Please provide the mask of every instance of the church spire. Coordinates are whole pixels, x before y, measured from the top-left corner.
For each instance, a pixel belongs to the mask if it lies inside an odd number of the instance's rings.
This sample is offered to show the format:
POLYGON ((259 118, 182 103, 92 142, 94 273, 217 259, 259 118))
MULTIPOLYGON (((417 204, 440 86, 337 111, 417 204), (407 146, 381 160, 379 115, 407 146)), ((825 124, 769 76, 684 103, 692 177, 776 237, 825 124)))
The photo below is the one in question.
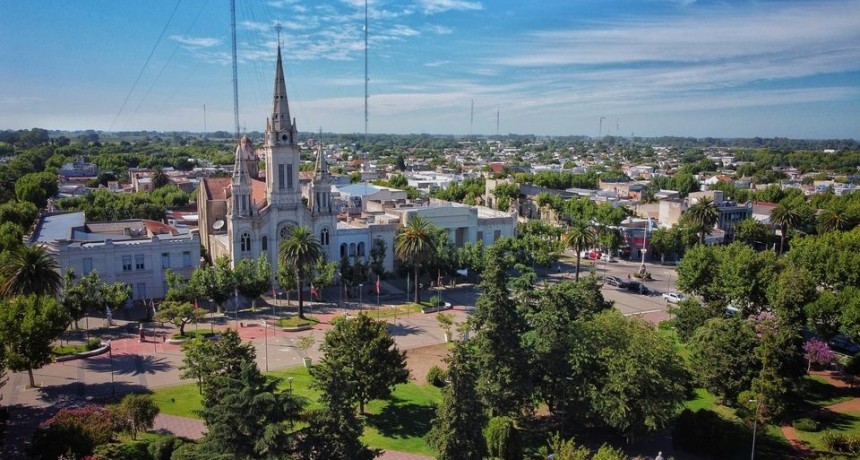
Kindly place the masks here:
POLYGON ((251 144, 250 139, 246 136, 244 136, 236 147, 232 180, 233 185, 250 185, 250 181, 251 171, 249 171, 249 161, 253 161, 255 156, 251 144))
POLYGON ((274 85, 273 106, 272 114, 267 131, 269 135, 268 140, 273 144, 283 143, 292 145, 295 144, 295 128, 290 116, 286 87, 283 69, 281 48, 279 43, 277 53, 276 72, 274 85))
POLYGON ((316 180, 327 179, 329 175, 329 170, 327 161, 325 156, 325 152, 322 143, 320 142, 316 159, 314 179, 316 180))

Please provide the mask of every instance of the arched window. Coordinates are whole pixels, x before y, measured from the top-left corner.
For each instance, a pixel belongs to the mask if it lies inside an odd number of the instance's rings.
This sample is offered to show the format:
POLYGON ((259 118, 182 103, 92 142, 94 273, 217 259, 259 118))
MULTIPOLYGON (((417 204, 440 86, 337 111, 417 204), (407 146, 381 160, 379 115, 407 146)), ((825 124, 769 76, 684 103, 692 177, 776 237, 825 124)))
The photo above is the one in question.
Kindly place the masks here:
POLYGON ((264 235, 261 239, 261 250, 263 251, 267 251, 268 241, 268 237, 264 235))
POLYGON ((347 256, 347 245, 346 243, 342 243, 340 246, 340 257, 343 258, 347 256))
POLYGON ((240 250, 243 252, 248 252, 250 251, 251 243, 251 239, 249 234, 247 233, 243 233, 240 238, 240 250))
POLYGON ((349 250, 349 255, 350 257, 354 257, 356 254, 356 247, 355 243, 350 243, 349 250))
POLYGON ((320 241, 321 245, 326 246, 328 246, 330 242, 329 236, 329 232, 328 228, 323 228, 320 235, 320 241))
POLYGON ((365 246, 364 242, 360 242, 359 244, 358 242, 358 251, 357 255, 360 257, 364 257, 365 255, 365 246))

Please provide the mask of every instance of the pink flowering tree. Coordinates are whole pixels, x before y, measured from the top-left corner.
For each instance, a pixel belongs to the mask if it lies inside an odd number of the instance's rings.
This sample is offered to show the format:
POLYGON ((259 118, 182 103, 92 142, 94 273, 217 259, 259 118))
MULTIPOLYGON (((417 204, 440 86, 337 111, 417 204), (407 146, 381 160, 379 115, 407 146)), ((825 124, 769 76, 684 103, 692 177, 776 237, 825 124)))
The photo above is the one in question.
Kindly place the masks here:
POLYGON ((830 348, 827 343, 817 338, 814 338, 804 343, 804 356, 808 363, 807 374, 809 371, 813 363, 819 365, 826 366, 833 362, 835 358, 835 354, 830 348))

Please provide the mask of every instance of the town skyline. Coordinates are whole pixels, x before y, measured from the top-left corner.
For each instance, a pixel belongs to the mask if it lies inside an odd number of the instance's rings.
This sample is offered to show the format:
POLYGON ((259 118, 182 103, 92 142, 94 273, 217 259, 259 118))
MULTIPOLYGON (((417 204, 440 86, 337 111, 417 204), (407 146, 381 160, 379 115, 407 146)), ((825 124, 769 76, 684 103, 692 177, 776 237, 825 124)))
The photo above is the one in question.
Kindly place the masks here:
MULTIPOLYGON (((821 2, 800 1, 732 2, 657 1, 604 4, 587 1, 542 3, 539 9, 517 3, 452 0, 381 1, 369 1, 370 133, 497 134, 508 134, 720 137, 860 138, 856 120, 860 118, 860 1, 821 2), (474 121, 469 120, 474 100, 474 121)), ((0 54, 0 86, 13 89, 0 97, 0 129, 44 128, 62 130, 137 131, 232 131, 229 5, 167 3, 154 7, 121 1, 84 9, 57 1, 37 6, 4 2, 10 22, 0 33, 7 46, 0 54)), ((288 95, 300 131, 363 132, 363 41, 364 1, 358 0, 316 2, 282 1, 237 3, 241 129, 260 132, 271 109, 269 96, 277 41, 273 24, 281 24, 288 95)))

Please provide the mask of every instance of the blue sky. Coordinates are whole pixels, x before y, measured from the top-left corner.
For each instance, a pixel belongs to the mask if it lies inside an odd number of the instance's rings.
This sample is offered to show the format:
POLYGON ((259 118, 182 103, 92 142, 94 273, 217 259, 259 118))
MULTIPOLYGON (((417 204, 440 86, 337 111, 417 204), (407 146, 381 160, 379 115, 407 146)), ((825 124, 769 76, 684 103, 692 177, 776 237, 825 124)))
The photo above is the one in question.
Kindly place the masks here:
MULTIPOLYGON (((370 133, 496 134, 496 112, 501 133, 597 136, 603 116, 602 134, 649 136, 667 135, 729 137, 860 138, 860 0, 724 1, 664 0, 370 0, 370 133), (474 101, 474 123, 470 125, 470 103, 474 101)), ((204 130, 204 103, 207 130, 233 130, 228 0, 140 0, 38 1, 0 0, 3 24, 0 33, 0 130, 25 128, 125 130, 204 130)), ((363 0, 237 0, 240 100, 240 124, 247 130, 263 130, 270 111, 276 37, 273 24, 282 23, 287 83, 292 112, 302 131, 363 132, 363 0)))

